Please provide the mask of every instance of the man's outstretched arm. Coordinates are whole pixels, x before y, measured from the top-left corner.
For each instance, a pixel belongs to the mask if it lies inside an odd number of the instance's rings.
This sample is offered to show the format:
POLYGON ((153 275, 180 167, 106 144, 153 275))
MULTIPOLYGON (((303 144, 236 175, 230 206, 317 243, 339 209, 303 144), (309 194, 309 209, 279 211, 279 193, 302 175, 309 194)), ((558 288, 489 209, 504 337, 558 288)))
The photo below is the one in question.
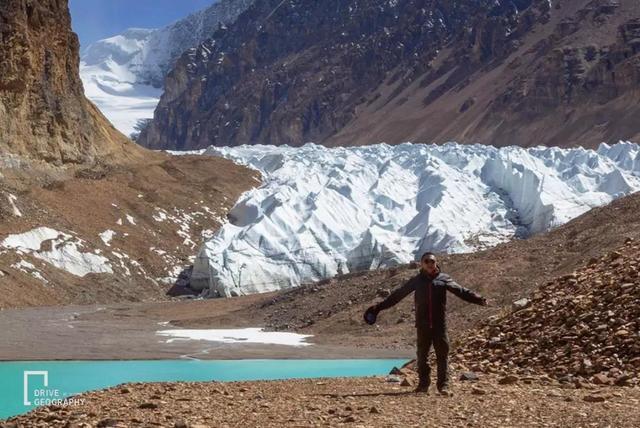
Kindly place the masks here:
POLYGON ((480 305, 487 306, 487 300, 479 294, 458 284, 452 279, 449 277, 443 281, 445 281, 447 289, 458 297, 468 302, 480 305))
POLYGON ((396 288, 392 291, 388 297, 381 302, 373 306, 377 312, 390 308, 398 303, 408 295, 415 290, 415 281, 410 279, 402 285, 396 288))

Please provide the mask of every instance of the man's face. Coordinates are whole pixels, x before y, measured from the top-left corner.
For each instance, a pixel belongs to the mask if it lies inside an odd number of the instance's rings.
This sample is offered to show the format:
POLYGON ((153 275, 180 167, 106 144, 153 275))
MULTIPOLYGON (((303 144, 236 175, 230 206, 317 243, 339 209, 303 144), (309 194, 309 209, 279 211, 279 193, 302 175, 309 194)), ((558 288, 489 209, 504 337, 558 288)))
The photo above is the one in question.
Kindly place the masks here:
POLYGON ((422 270, 429 274, 435 274, 437 271, 437 262, 435 256, 430 255, 425 257, 421 260, 421 266, 422 270))

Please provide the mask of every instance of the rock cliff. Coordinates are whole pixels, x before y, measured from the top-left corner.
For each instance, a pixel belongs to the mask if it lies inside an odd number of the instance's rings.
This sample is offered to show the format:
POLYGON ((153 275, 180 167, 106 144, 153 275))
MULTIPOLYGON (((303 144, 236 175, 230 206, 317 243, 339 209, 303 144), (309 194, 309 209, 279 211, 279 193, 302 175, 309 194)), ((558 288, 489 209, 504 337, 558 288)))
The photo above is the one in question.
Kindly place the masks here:
POLYGON ((55 163, 89 163, 136 157, 140 151, 121 134, 114 129, 95 107, 84 97, 82 84, 79 77, 79 43, 76 35, 72 32, 67 0, 3 0, 0 4, 0 151, 55 163))

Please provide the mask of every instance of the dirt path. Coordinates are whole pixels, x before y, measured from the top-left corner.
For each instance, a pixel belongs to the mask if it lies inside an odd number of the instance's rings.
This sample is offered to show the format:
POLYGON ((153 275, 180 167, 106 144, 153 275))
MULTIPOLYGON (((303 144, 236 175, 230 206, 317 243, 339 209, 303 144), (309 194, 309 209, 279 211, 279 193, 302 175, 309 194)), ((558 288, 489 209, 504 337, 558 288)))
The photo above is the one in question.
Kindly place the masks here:
POLYGON ((452 398, 433 394, 414 394, 411 386, 403 387, 379 377, 352 379, 323 379, 226 383, 176 383, 132 384, 84 394, 85 403, 76 407, 41 409, 13 419, 1 427, 34 426, 39 423, 54 427, 72 426, 77 427, 135 427, 150 426, 202 428, 209 427, 298 427, 321 426, 389 427, 635 427, 640 417, 640 390, 605 387, 594 389, 575 389, 539 379, 525 380, 509 385, 499 385, 497 377, 482 377, 477 383, 459 382, 454 384, 452 398))

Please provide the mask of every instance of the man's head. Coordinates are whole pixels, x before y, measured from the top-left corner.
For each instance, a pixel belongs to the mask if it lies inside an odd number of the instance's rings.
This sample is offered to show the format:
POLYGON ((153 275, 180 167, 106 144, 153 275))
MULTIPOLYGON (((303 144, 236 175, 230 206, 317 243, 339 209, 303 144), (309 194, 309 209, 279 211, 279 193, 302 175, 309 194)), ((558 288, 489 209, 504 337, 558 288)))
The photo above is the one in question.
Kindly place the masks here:
POLYGON ((420 263, 420 267, 422 271, 430 275, 434 275, 438 273, 439 269, 436 257, 434 253, 430 252, 426 252, 421 256, 420 263))

